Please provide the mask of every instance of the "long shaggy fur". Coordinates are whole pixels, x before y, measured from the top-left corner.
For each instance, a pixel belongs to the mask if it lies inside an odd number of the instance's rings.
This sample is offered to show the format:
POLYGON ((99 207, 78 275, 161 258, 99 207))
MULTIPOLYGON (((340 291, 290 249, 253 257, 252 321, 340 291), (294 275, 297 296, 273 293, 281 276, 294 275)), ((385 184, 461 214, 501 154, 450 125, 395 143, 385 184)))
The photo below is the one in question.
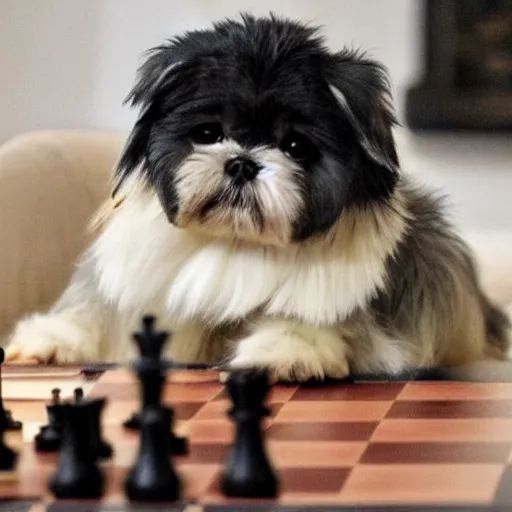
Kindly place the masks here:
POLYGON ((446 221, 441 201, 427 191, 420 190, 402 174, 393 139, 395 121, 385 68, 354 50, 329 53, 316 29, 277 17, 257 18, 245 15, 241 21, 225 20, 209 30, 189 32, 150 51, 128 100, 140 112, 116 169, 112 197, 95 218, 96 240, 82 256, 70 284, 50 311, 22 319, 11 336, 6 358, 11 361, 68 362, 127 359, 133 356, 130 335, 145 312, 158 316, 160 326, 172 330, 171 355, 180 361, 222 363, 237 367, 264 366, 278 379, 303 379, 345 376, 352 371, 398 372, 411 367, 461 364, 489 357, 504 359, 509 345, 507 317, 482 293, 470 251, 446 221))

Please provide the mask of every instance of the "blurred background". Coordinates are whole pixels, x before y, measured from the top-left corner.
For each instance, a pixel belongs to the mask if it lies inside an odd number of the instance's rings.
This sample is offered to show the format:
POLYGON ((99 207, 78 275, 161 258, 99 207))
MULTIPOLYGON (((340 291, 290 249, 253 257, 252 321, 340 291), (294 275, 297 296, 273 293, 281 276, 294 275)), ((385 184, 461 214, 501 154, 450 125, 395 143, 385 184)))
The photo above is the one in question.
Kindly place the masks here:
MULTIPOLYGON (((419 127, 438 122, 428 116, 429 111, 436 113, 436 100, 459 94, 443 89, 442 81, 484 89, 511 88, 512 6, 510 1, 439 0, 433 2, 437 19, 429 26, 427 2, 420 0, 213 0, 0 0, 0 144, 25 131, 53 128, 129 130, 136 114, 121 104, 129 90, 142 54, 148 48, 181 31, 208 25, 211 21, 226 16, 235 16, 242 10, 264 15, 270 11, 323 25, 328 41, 334 49, 345 45, 362 47, 388 66, 393 82, 397 109, 404 126, 397 134, 404 167, 426 183, 442 187, 451 197, 452 210, 456 223, 464 230, 508 230, 512 228, 512 143, 509 132, 498 132, 492 124, 486 130, 460 132, 454 130, 419 132, 409 127, 406 108, 410 89, 419 87, 420 92, 409 98, 410 121, 419 127), (432 96, 423 90, 423 83, 436 81, 442 92, 432 96), (457 67, 447 56, 456 51, 455 43, 460 44, 457 67), (433 44, 425 37, 426 32, 433 33, 437 22, 438 38, 433 44), (452 38, 453 23, 457 23, 462 33, 452 38), (464 7, 454 22, 453 11, 458 6, 464 7)), ((512 102, 506 94, 499 112, 512 102)), ((476 111, 476 119, 481 119, 483 113, 476 111)), ((446 104, 437 108, 446 111, 446 104)))

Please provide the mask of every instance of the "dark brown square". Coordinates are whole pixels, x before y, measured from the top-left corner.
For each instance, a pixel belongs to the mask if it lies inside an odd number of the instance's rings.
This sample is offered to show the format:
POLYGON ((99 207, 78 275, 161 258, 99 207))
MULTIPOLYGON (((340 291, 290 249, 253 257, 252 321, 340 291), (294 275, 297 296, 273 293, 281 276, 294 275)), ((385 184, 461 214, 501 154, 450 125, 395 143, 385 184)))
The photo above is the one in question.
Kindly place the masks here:
POLYGON ((293 395, 292 400, 335 401, 373 401, 394 400, 399 394, 404 387, 404 383, 343 383, 343 384, 319 386, 307 387, 300 387, 293 395))
POLYGON ((340 491, 350 472, 350 468, 283 468, 279 474, 283 492, 298 493, 335 493, 340 491))
POLYGON ((225 465, 230 445, 219 443, 190 443, 189 454, 182 456, 176 456, 175 459, 177 465, 184 464, 220 464, 225 465))
MULTIPOLYGON (((342 487, 350 472, 350 468, 285 468, 277 471, 280 484, 280 493, 335 493, 340 492, 342 487)), ((206 494, 221 495, 221 486, 222 470, 213 480, 206 494)))
POLYGON ((385 418, 451 419, 460 418, 512 418, 512 400, 474 400, 470 401, 454 400, 449 400, 445 401, 397 401, 393 403, 385 418))
POLYGON ((436 464, 459 463, 506 463, 512 443, 427 443, 370 443, 360 459, 360 463, 377 464, 425 464, 432 463, 436 464))
POLYGON ((188 403, 187 401, 183 403, 178 403, 171 405, 175 412, 175 418, 179 420, 189 420, 200 410, 203 405, 202 403, 194 402, 188 403))
POLYGON ((370 439, 378 424, 375 422, 300 422, 296 423, 290 422, 282 422, 271 425, 267 430, 265 435, 269 440, 292 441, 365 441, 370 439))

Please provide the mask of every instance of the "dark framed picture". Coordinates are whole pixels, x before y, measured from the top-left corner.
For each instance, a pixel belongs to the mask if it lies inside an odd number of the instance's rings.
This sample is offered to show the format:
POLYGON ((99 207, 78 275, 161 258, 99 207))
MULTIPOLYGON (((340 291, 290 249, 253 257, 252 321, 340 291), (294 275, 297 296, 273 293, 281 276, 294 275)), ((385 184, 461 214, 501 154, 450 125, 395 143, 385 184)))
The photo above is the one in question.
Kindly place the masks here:
POLYGON ((407 123, 411 129, 460 129, 492 131, 499 130, 512 130, 512 0, 425 0, 423 12, 424 48, 423 54, 425 71, 422 81, 407 92, 405 110, 407 123))

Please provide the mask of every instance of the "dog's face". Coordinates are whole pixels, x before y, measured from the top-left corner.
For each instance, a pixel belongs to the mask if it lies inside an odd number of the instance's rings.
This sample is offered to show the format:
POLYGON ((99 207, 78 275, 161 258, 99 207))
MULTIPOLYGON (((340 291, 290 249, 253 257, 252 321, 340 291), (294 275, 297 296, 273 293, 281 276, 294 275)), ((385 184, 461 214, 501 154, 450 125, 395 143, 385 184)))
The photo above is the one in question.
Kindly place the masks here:
POLYGON ((273 18, 256 19, 246 15, 241 22, 227 21, 214 25, 213 30, 192 32, 153 50, 139 72, 139 78, 129 98, 132 104, 141 107, 141 113, 124 150, 117 173, 117 187, 131 174, 137 172, 155 189, 170 222, 181 228, 199 230, 212 235, 279 245, 294 243, 330 229, 347 208, 365 208, 368 204, 389 201, 397 179, 398 165, 391 131, 394 119, 387 103, 389 97, 385 73, 379 65, 347 51, 331 55, 313 30, 294 22, 273 18))

